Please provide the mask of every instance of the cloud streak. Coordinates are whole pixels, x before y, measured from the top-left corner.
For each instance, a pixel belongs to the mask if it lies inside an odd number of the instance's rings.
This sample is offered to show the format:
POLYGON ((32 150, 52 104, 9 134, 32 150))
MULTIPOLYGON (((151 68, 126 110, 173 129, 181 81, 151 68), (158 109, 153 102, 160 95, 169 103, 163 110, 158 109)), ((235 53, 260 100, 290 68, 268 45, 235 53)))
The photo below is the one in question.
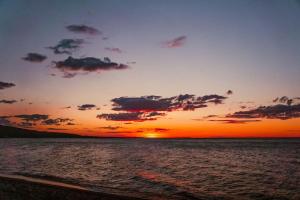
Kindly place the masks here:
POLYGON ((250 120, 244 120, 228 119, 217 119, 215 120, 209 120, 207 121, 214 122, 220 122, 228 124, 244 124, 252 122, 259 122, 262 120, 254 120, 256 119, 250 120))
POLYGON ((70 25, 66 26, 66 29, 71 32, 76 33, 84 34, 93 35, 98 35, 103 34, 99 30, 93 27, 89 26, 87 26, 82 24, 80 25, 70 25))
POLYGON ((176 48, 184 46, 186 42, 187 38, 186 36, 179 36, 179 37, 166 41, 163 43, 164 47, 171 48, 176 48))
POLYGON ((119 113, 103 114, 97 115, 97 118, 102 119, 108 120, 111 121, 131 121, 140 122, 152 120, 156 120, 156 118, 148 116, 147 113, 139 112, 127 112, 125 113, 119 113))
POLYGON ((38 63, 42 62, 47 59, 47 56, 41 54, 35 53, 28 53, 25 58, 24 56, 22 59, 26 61, 38 63))
POLYGON ((82 111, 91 110, 97 107, 95 106, 97 105, 91 104, 85 104, 77 106, 78 110, 82 111))
POLYGON ((45 120, 49 118, 49 115, 37 114, 23 114, 19 115, 15 115, 14 117, 18 118, 25 121, 38 121, 45 120))
POLYGON ((6 89, 9 88, 16 86, 14 83, 1 82, 0 80, 0 90, 6 89))
POLYGON ((6 100, 2 99, 4 100, 0 100, 0 105, 1 103, 4 104, 13 104, 18 102, 15 100, 6 100))

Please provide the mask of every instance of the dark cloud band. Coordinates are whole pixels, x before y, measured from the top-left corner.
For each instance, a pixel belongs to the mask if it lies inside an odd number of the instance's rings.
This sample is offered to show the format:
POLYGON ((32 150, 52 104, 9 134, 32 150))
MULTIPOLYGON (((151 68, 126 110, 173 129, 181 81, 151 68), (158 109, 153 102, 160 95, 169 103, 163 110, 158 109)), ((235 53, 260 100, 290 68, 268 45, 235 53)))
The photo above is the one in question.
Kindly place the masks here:
POLYGON ((123 64, 119 64, 111 61, 110 59, 105 57, 103 60, 96 58, 93 57, 79 58, 68 57, 66 60, 62 61, 55 62, 55 66, 54 67, 64 73, 64 77, 66 78, 70 78, 76 76, 78 72, 83 72, 85 73, 106 71, 113 70, 121 70, 129 68, 129 66, 123 64))
POLYGON ((196 109, 206 107, 210 104, 222 104, 227 97, 214 94, 213 95, 197 96, 189 94, 180 95, 166 98, 159 96, 153 95, 138 97, 121 97, 112 99, 113 106, 112 110, 117 111, 123 111, 119 113, 103 114, 97 116, 98 118, 103 119, 114 121, 135 121, 140 122, 150 120, 155 120, 161 116, 165 116, 167 112, 178 111, 192 111, 196 109))

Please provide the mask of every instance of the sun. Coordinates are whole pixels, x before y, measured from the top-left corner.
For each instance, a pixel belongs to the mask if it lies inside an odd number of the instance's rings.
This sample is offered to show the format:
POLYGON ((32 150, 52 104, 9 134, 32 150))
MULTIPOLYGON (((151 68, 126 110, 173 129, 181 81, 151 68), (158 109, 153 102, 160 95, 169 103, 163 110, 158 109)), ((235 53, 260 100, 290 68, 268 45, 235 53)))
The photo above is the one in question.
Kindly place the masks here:
POLYGON ((146 133, 144 134, 144 138, 159 138, 159 134, 157 133, 151 132, 146 133))

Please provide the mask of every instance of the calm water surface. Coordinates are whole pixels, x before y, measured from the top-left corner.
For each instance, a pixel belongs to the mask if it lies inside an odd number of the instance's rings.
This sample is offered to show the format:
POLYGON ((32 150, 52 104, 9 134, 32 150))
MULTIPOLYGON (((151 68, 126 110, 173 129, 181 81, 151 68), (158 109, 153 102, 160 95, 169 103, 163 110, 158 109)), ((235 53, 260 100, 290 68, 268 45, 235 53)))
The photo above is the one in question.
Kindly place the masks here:
POLYGON ((176 199, 223 199, 300 199, 300 140, 293 139, 289 140, 249 140, 227 139, 181 140, 177 139, 163 140, 131 139, 0 139, 0 173, 13 174, 19 174, 74 183, 94 189, 101 188, 116 188, 122 190, 152 194, 159 194, 176 199))

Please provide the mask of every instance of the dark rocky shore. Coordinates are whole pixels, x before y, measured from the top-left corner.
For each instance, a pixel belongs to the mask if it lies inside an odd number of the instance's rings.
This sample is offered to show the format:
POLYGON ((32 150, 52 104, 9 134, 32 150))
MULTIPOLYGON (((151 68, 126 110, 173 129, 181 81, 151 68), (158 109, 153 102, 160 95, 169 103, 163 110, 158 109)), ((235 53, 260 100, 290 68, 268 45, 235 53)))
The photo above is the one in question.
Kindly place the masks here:
POLYGON ((143 199, 133 196, 128 196, 128 194, 111 194, 93 191, 78 186, 50 181, 37 180, 35 179, 22 177, 18 176, 0 175, 0 199, 3 200, 88 200, 135 200, 143 199))

